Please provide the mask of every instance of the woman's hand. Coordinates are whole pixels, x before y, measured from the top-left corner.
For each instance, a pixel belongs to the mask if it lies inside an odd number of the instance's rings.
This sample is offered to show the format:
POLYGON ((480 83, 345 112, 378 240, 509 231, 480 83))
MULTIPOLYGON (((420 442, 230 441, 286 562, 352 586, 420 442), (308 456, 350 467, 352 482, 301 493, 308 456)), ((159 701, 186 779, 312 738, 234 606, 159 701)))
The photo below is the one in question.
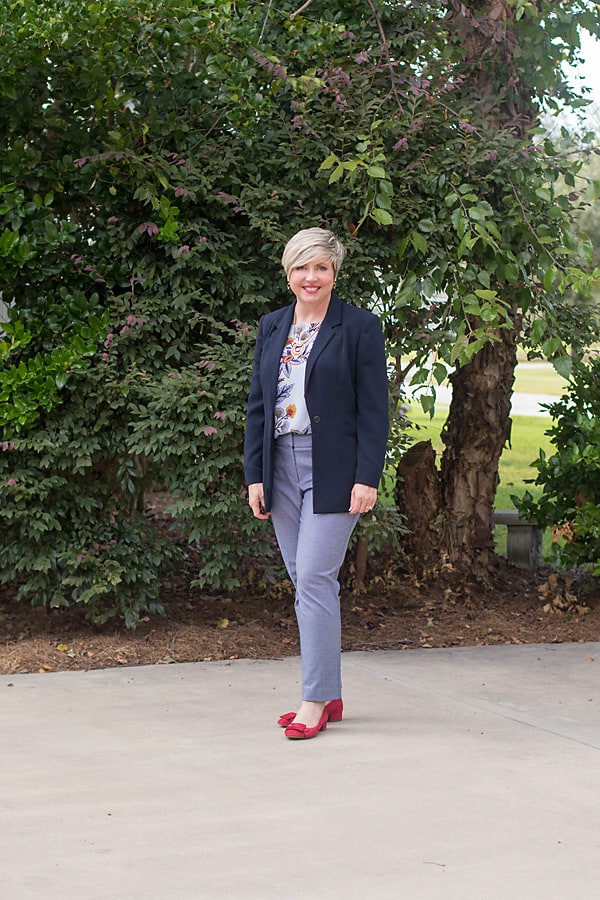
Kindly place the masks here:
POLYGON ((248 501, 255 517, 259 519, 265 520, 269 518, 270 514, 264 511, 264 496, 263 483, 254 483, 249 485, 248 486, 248 501))
POLYGON ((351 501, 349 511, 350 514, 365 513, 372 510, 377 500, 377 489, 367 485, 355 483, 352 489, 351 496, 351 501))

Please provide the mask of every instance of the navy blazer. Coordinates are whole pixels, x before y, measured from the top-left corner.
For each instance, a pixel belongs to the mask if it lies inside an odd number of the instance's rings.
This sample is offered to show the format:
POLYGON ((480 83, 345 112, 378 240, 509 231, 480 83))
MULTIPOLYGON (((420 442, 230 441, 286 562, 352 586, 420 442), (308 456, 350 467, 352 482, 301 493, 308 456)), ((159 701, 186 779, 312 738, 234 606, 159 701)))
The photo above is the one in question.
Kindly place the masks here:
MULTIPOLYGON (((359 483, 377 488, 383 470, 388 434, 388 391, 386 358, 382 331, 377 317, 368 311, 345 303, 332 293, 328 309, 307 361, 305 377, 305 398, 311 422, 313 475, 313 508, 315 513, 348 512, 353 484, 359 483)), ((248 403, 244 449, 245 484, 263 482, 266 512, 271 510, 274 448, 274 413, 281 356, 293 319, 295 303, 267 315, 260 320, 248 403)))

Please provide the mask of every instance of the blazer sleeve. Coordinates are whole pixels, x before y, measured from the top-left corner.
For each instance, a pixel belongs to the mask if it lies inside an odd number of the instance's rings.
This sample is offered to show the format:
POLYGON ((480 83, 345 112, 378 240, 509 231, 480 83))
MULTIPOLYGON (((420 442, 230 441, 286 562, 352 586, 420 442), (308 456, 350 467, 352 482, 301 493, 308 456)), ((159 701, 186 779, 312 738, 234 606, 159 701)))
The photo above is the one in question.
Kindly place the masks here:
POLYGON ((250 484, 263 482, 263 445, 265 421, 264 403, 260 372, 262 352, 264 341, 264 319, 260 320, 257 336, 246 417, 246 426, 244 440, 244 462, 245 484, 250 484))
POLYGON ((389 427, 387 366, 384 339, 379 320, 371 313, 366 320, 358 341, 355 372, 356 382, 357 424, 357 462, 355 483, 365 484, 377 488, 384 468, 389 427))

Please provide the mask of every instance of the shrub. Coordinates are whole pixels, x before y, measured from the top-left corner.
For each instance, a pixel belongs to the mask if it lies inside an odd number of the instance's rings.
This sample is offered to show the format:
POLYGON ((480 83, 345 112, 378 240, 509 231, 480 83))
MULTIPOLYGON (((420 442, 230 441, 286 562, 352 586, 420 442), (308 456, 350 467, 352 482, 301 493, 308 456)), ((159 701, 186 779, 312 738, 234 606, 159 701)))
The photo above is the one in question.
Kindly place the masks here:
POLYGON ((81 605, 90 619, 99 624, 116 615, 133 627, 144 612, 161 611, 160 596, 161 578, 181 552, 178 544, 191 545, 200 564, 196 584, 218 590, 239 585, 243 566, 270 560, 272 544, 251 516, 245 497, 241 456, 246 402, 255 329, 236 321, 228 326, 195 311, 179 328, 188 335, 189 352, 186 364, 142 369, 135 362, 135 344, 152 341, 152 332, 142 321, 108 335, 105 348, 87 371, 74 372, 63 392, 64 404, 50 408, 34 432, 0 443, 0 482, 6 487, 0 517, 0 581, 19 584, 19 596, 50 607, 81 605), (162 536, 143 516, 145 490, 158 485, 173 494, 174 535, 162 536))
POLYGON ((173 496, 173 502, 168 509, 187 536, 187 540, 198 550, 199 571, 194 583, 202 588, 225 589, 239 585, 243 566, 270 556, 270 546, 263 528, 252 517, 246 499, 241 451, 245 421, 245 410, 256 329, 238 322, 226 325, 198 313, 192 319, 210 333, 210 340, 197 345, 194 352, 197 362, 154 376, 147 373, 140 375, 130 437, 127 442, 129 452, 142 458, 157 473, 161 483, 173 496))
POLYGON ((121 503, 94 470, 90 460, 86 466, 81 456, 76 462, 77 474, 65 468, 61 454, 73 446, 68 442, 54 444, 37 436, 31 441, 4 442, 0 455, 0 481, 3 497, 0 513, 0 582, 18 585, 18 597, 49 608, 80 606, 88 620, 101 625, 115 616, 134 628, 144 613, 161 613, 160 578, 179 554, 175 543, 165 540, 128 503, 121 503))
POLYGON ((556 452, 548 457, 542 450, 533 465, 537 470, 535 484, 543 487, 543 494, 535 501, 528 491, 523 498, 512 498, 520 512, 544 526, 552 526, 555 539, 553 549, 557 563, 564 568, 582 565, 589 567, 594 575, 600 575, 600 358, 596 357, 574 365, 568 388, 559 401, 546 405, 555 422, 547 432, 556 447, 556 452))

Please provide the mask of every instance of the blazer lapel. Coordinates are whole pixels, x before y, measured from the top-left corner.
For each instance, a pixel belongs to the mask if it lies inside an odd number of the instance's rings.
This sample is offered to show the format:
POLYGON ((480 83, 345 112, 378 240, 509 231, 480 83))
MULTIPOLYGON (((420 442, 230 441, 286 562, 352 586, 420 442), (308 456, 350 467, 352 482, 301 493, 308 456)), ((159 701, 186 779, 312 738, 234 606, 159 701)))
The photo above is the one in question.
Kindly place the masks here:
POLYGON ((265 409, 274 408, 276 399, 278 377, 281 358, 284 346, 289 333, 293 317, 295 304, 290 305, 279 311, 279 315, 273 317, 270 326, 270 330, 265 333, 263 349, 263 359, 262 363, 263 377, 263 390, 265 397, 265 409))
POLYGON ((335 334, 337 329, 341 326, 343 305, 342 302, 336 294, 332 293, 328 309, 309 356, 307 363, 305 377, 305 391, 309 381, 316 361, 335 334))

